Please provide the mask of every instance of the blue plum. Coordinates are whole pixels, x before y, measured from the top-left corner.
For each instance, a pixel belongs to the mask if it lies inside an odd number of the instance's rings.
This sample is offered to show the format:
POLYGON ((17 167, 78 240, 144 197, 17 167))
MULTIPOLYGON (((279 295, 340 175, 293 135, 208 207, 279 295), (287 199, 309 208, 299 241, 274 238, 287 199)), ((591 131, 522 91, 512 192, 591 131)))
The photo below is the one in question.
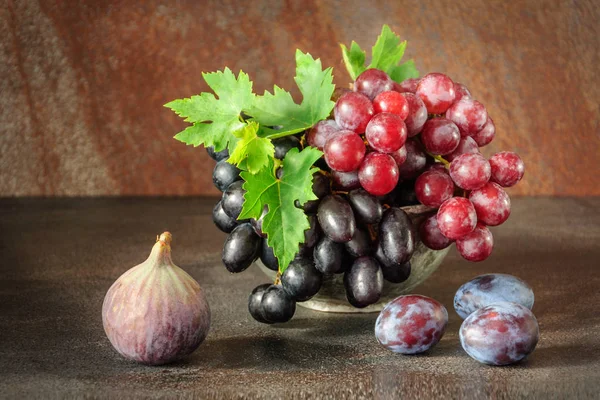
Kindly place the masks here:
POLYGON ((454 298, 454 307, 459 316, 464 319, 476 310, 491 304, 503 301, 518 303, 530 309, 534 306, 534 295, 530 286, 520 279, 511 275, 503 274, 487 274, 479 276, 464 284, 457 291, 454 298))
POLYGON ((404 354, 417 354, 428 350, 439 342, 444 333, 448 320, 448 313, 442 304, 431 298, 419 295, 408 295, 398 297, 386 305, 378 317, 375 326, 375 334, 378 341, 385 347, 394 352, 404 354))
POLYGON ((539 339, 539 328, 536 318, 529 309, 519 304, 507 302, 499 302, 482 308, 469 315, 462 323, 459 334, 462 347, 474 359, 482 363, 493 365, 506 365, 515 363, 527 357, 535 348, 539 339))

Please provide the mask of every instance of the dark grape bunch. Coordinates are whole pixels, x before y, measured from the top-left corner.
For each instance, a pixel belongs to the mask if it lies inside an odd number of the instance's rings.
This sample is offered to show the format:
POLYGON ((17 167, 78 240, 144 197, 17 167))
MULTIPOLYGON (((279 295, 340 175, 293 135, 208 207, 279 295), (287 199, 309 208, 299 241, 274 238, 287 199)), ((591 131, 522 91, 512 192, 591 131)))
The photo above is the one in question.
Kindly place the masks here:
MULTIPOLYGON (((354 178, 339 174, 323 164, 323 170, 316 173, 313 178, 313 191, 319 199, 307 202, 302 207, 308 217, 310 228, 305 231, 305 242, 299 246, 297 255, 275 284, 264 284, 255 288, 250 295, 248 305, 250 313, 257 321, 265 323, 287 322, 294 315, 296 303, 309 300, 320 291, 324 275, 343 274, 348 300, 354 307, 363 308, 380 300, 384 279, 394 283, 404 282, 410 275, 410 261, 415 245, 415 230, 409 217, 400 207, 416 203, 412 185, 404 186, 399 185, 386 196, 376 196, 361 188, 354 178)), ((208 148, 209 155, 217 161, 213 175, 215 186, 224 192, 222 197, 213 210, 213 221, 219 229, 229 234, 224 244, 222 256, 223 263, 230 272, 241 272, 259 258, 265 266, 275 271, 279 270, 278 262, 262 231, 262 218, 242 221, 237 220, 242 208, 244 191, 238 169, 226 162, 228 155, 226 151, 217 153, 208 148)), ((276 155, 279 151, 282 157, 292 148, 302 146, 302 141, 286 138, 274 140, 276 155)), ((281 168, 277 174, 286 174, 281 168)))
MULTIPOLYGON (((409 79, 400 84, 393 82, 385 72, 368 68, 354 82, 354 91, 339 88, 334 94, 335 104, 332 119, 321 121, 307 132, 274 140, 275 158, 282 159, 290 149, 312 146, 323 151, 324 157, 315 164, 322 170, 314 174, 312 190, 319 199, 295 205, 304 210, 310 223, 295 258, 273 284, 262 284, 252 291, 248 304, 250 313, 258 322, 269 323, 287 322, 294 314, 297 302, 307 301, 319 292, 325 275, 343 273, 347 299, 354 307, 363 308, 379 301, 385 280, 394 283, 404 282, 410 276, 411 260, 419 232, 420 240, 431 249, 442 250, 455 241, 459 252, 467 260, 480 261, 491 255, 493 239, 488 227, 502 224, 510 215, 510 200, 503 188, 516 184, 523 176, 523 162, 515 153, 500 152, 487 160, 478 149, 490 143, 495 135, 495 127, 484 106, 473 98, 466 87, 439 73, 429 74, 420 79, 409 79), (420 203, 437 211, 416 228, 402 207, 420 203)), ((224 244, 222 259, 229 272, 241 272, 259 258, 270 270, 279 271, 278 262, 262 230, 262 219, 238 220, 245 199, 239 170, 227 162, 228 151, 216 153, 210 147, 207 152, 218 162, 213 173, 213 183, 224 194, 213 210, 213 219, 218 228, 229 234, 224 244)), ((279 178, 286 172, 281 167, 276 173, 279 178)))

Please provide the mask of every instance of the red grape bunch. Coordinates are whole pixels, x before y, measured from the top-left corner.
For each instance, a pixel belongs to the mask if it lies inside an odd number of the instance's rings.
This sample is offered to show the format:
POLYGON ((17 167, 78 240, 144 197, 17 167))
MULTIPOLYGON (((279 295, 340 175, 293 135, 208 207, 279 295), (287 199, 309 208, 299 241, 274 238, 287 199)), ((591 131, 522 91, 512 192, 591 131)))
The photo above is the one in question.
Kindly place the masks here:
POLYGON ((361 187, 372 195, 383 197, 384 203, 393 206, 406 203, 412 189, 418 203, 438 209, 437 213, 426 220, 420 228, 421 239, 426 246, 439 251, 455 241, 459 252, 468 261, 482 261, 490 255, 493 247, 493 237, 488 227, 502 224, 510 214, 510 199, 503 187, 513 186, 523 177, 524 163, 514 152, 500 152, 487 159, 480 153, 479 148, 489 144, 495 136, 495 126, 482 103, 473 98, 467 87, 440 73, 430 73, 419 79, 408 79, 398 85, 384 72, 376 69, 368 69, 358 76, 354 84, 354 91, 346 90, 341 93, 334 108, 334 119, 319 122, 307 135, 307 143, 322 150, 333 180, 338 187, 348 190, 361 187))

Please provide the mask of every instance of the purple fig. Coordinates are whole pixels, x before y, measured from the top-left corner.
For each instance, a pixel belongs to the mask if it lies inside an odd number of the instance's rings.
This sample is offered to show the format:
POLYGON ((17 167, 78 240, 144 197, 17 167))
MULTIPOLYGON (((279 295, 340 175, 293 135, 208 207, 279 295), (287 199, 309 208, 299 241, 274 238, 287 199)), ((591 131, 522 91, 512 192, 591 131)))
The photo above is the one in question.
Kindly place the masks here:
POLYGON ((171 254, 171 245, 172 235, 165 231, 158 239, 146 261, 132 268, 119 277, 107 292, 103 305, 102 314, 104 329, 112 345, 124 357, 144 364, 155 365, 165 364, 179 359, 195 351, 206 337, 209 331, 211 315, 208 303, 204 294, 198 283, 188 273, 172 263, 171 254))

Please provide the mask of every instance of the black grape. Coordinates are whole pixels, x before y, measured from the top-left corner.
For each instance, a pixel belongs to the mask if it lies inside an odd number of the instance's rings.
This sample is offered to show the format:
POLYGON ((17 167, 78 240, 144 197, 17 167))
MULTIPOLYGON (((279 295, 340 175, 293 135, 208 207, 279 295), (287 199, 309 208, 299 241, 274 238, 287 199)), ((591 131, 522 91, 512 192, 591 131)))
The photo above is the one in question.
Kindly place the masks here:
POLYGON ((384 279, 392 283, 400 283, 405 281, 409 278, 411 271, 411 264, 409 260, 403 264, 397 264, 392 262, 386 257, 381 248, 381 246, 377 246, 375 257, 379 263, 381 268, 384 279))
POLYGON ((414 235, 412 223, 408 215, 401 208, 389 208, 384 214, 379 229, 379 242, 385 256, 392 262, 396 264, 402 264, 410 260, 414 250, 414 235))
POLYGON ((305 239, 304 243, 300 244, 300 249, 299 254, 306 254, 310 252, 317 242, 320 235, 320 231, 318 221, 316 215, 313 214, 308 216, 309 223, 310 225, 309 229, 305 230, 304 233, 305 239))
POLYGON ((264 233, 262 229, 264 218, 268 211, 268 206, 264 205, 260 218, 257 220, 253 218, 250 221, 257 235, 261 236, 261 237, 265 238, 267 237, 266 233, 264 233))
POLYGON ((348 193, 348 200, 353 210, 357 220, 365 224, 376 224, 381 220, 383 212, 383 208, 378 199, 361 188, 353 190, 348 193))
POLYGON ((368 232, 362 229, 356 229, 355 233, 351 241, 345 243, 345 247, 347 252, 351 255, 355 257, 360 257, 368 255, 372 253, 373 249, 372 241, 370 236, 368 232))
POLYGON ((217 162, 217 163, 213 171, 213 182, 216 187, 222 192, 226 190, 229 185, 236 181, 240 179, 240 170, 235 166, 231 164, 224 160, 217 162))
POLYGON ((242 187, 244 181, 235 181, 230 185, 223 194, 221 202, 222 203, 222 207, 226 214, 233 218, 237 219, 239 216, 242 210, 244 202, 244 195, 245 191, 242 187))
MULTIPOLYGON (((319 172, 315 172, 313 176, 313 180, 312 189, 313 193, 320 199, 328 195, 331 191, 331 182, 328 177, 324 175, 319 172)), ((298 208, 303 209, 305 213, 310 214, 316 213, 319 208, 319 200, 310 200, 306 202, 303 206, 300 206, 300 202, 297 199, 293 204, 298 208)))
POLYGON ((261 304, 264 318, 271 323, 288 322, 293 316, 296 309, 296 303, 281 286, 272 285, 266 289, 262 297, 261 304))
POLYGON ((356 228, 356 222, 351 208, 347 201, 338 195, 327 195, 321 202, 318 209, 318 220, 322 230, 333 241, 342 243, 350 241, 354 235, 356 228))
POLYGON ((383 277, 381 269, 377 261, 370 257, 361 257, 356 259, 349 271, 344 274, 344 284, 348 301, 355 307, 362 308, 375 303, 380 299, 383 288, 383 277))
POLYGON ((212 159, 218 162, 219 161, 227 159, 229 156, 229 152, 227 148, 221 151, 217 152, 214 151, 214 147, 210 146, 211 147, 206 147, 207 152, 212 159))
POLYGON ((293 136, 288 136, 272 140, 275 150, 274 156, 278 159, 282 160, 288 152, 290 150, 293 148, 301 149, 301 144, 299 139, 293 136))
POLYGON ((263 264, 268 268, 274 271, 278 271, 278 261, 274 254, 273 250, 267 243, 267 239, 263 239, 262 241, 260 253, 260 258, 263 264))
MULTIPOLYGON (((313 176, 312 190, 315 195, 320 199, 328 195, 331 191, 331 181, 326 175, 316 172, 313 176)), ((301 208, 308 214, 312 214, 317 213, 320 200, 310 200, 304 203, 304 205, 300 207, 299 203, 296 199, 295 204, 296 208, 301 208)))
POLYGON ((360 183, 358 177, 358 171, 344 172, 332 171, 331 175, 333 186, 338 189, 346 191, 352 190, 360 187, 360 183))
POLYGON ((229 233, 238 225, 237 221, 226 214, 223 209, 221 201, 219 201, 213 209, 213 213, 212 215, 214 224, 223 232, 229 233))
POLYGON ((306 258, 298 258, 290 263, 281 277, 282 286, 289 295, 297 302, 307 301, 316 294, 317 294, 321 287, 322 281, 322 274, 314 268, 312 261, 306 258))
POLYGON ((294 203, 295 207, 300 208, 308 214, 313 214, 317 212, 320 201, 318 200, 310 200, 306 202, 305 202, 303 206, 300 206, 300 204, 298 200, 297 201, 296 199, 294 203))
POLYGON ((321 157, 313 164, 320 169, 320 170, 329 172, 331 170, 327 164, 324 158, 325 157, 321 157))
POLYGON ((341 269, 336 273, 344 273, 350 270, 356 258, 346 251, 345 247, 344 245, 344 249, 342 253, 342 264, 341 269))
POLYGON ((406 281, 410 277, 411 269, 411 262, 407 261, 406 263, 397 265, 393 265, 392 267, 387 267, 381 266, 382 271, 384 279, 392 283, 400 283, 406 281))
POLYGON ((344 245, 333 241, 326 236, 323 236, 314 248, 313 255, 315 263, 315 267, 323 274, 331 274, 341 271, 343 258, 344 245))
POLYGON ((262 284, 256 287, 252 292, 249 297, 248 302, 248 309, 252 317, 257 321, 263 323, 270 324, 270 322, 265 318, 263 309, 261 303, 263 296, 264 292, 272 285, 268 283, 266 284, 262 284))
POLYGON ((330 178, 320 172, 316 172, 313 176, 312 190, 315 195, 320 199, 328 195, 331 191, 331 183, 330 178))
POLYGON ((222 253, 222 260, 228 270, 233 273, 241 272, 248 268, 256 259, 259 253, 261 239, 254 231, 250 223, 245 223, 236 227, 229 235, 225 241, 222 253))
POLYGON ((396 187, 392 193, 394 194, 394 204, 389 204, 395 206, 400 207, 421 204, 417 198, 415 190, 415 180, 409 180, 401 183, 396 187))

